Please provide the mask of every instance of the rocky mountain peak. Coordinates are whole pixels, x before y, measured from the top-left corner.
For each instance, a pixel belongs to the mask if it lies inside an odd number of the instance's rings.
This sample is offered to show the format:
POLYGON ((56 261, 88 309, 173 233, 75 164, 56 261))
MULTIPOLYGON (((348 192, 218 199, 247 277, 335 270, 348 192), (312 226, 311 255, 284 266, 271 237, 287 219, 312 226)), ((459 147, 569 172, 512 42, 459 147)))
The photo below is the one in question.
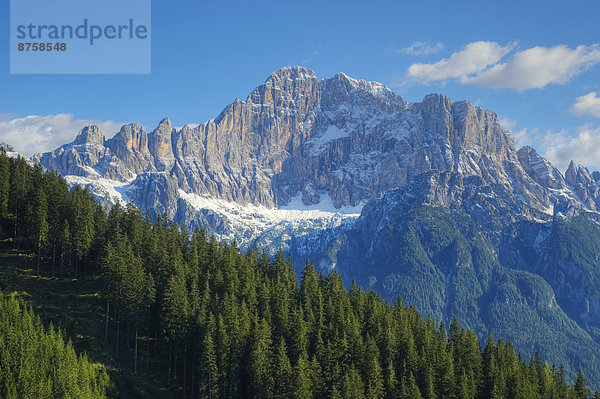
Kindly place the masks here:
POLYGON ((157 129, 161 128, 163 126, 172 126, 172 124, 169 118, 168 117, 164 117, 159 123, 157 129))
POLYGON ((525 146, 518 150, 517 154, 520 164, 531 178, 543 187, 560 190, 564 189, 567 186, 565 180, 559 170, 551 165, 549 161, 548 161, 537 153, 536 150, 529 146, 525 146))
POLYGON ((571 185, 575 185, 577 182, 577 169, 575 164, 573 160, 571 160, 567 169, 565 173, 565 178, 567 182, 571 185))
POLYGON ((94 125, 86 126, 82 129, 80 131, 74 140, 74 144, 91 144, 104 145, 104 136, 99 127, 94 125))
POLYGON ((425 96, 419 105, 425 109, 439 112, 439 110, 444 110, 448 112, 451 110, 452 102, 450 98, 443 94, 435 93, 430 93, 425 96))
POLYGON ((537 159, 540 157, 536 150, 532 147, 528 145, 524 146, 518 150, 519 156, 519 157, 524 159, 527 158, 529 162, 530 161, 537 159))
POLYGON ((595 180, 593 176, 586 167, 580 165, 576 166, 572 160, 565 174, 565 178, 568 184, 572 186, 582 185, 584 186, 595 185, 595 180))
MULTIPOLYGON (((74 143, 93 142, 98 146, 78 146, 76 152, 69 144, 40 157, 43 165, 64 174, 87 175, 91 167, 102 177, 125 182, 148 173, 144 181, 152 180, 152 173, 163 172, 183 191, 242 204, 252 203, 271 207, 284 206, 297 197, 306 205, 330 201, 335 207, 356 206, 378 197, 380 193, 403 187, 418 175, 432 171, 457 173, 465 178, 475 176, 485 185, 500 187, 517 195, 530 206, 550 214, 558 190, 563 190, 577 202, 560 173, 530 147, 517 152, 511 134, 501 127, 496 114, 465 101, 453 101, 443 94, 431 94, 424 97, 422 102, 408 105, 404 99, 380 83, 352 78, 343 73, 319 81, 314 72, 302 67, 285 67, 274 72, 243 101, 238 99, 224 109, 217 118, 197 126, 176 130, 166 117, 148 134, 137 124, 126 125, 111 139, 105 141, 96 126, 83 129, 74 143)), ((595 177, 572 166, 569 179, 578 183, 578 195, 585 207, 595 210, 596 188, 595 177)), ((140 205, 154 200, 139 199, 140 205)), ((170 216, 176 215, 176 209, 169 209, 170 216)))
POLYGON ((565 174, 565 179, 569 186, 574 191, 581 203, 590 210, 595 211, 600 208, 600 185, 586 167, 580 165, 576 167, 574 162, 571 161, 565 174))
MULTIPOLYGON (((363 89, 370 87, 369 83, 375 83, 373 82, 368 82, 364 80, 355 79, 350 77, 344 73, 340 72, 332 77, 324 80, 329 81, 331 86, 340 85, 346 88, 346 90, 353 90, 362 88, 363 89)), ((383 84, 377 83, 378 86, 385 87, 383 84)))
POLYGON ((317 79, 315 72, 309 69, 299 66, 287 66, 279 69, 270 74, 265 83, 274 82, 281 82, 287 80, 313 80, 317 79))
POLYGON ((144 128, 136 123, 132 123, 122 126, 118 133, 111 139, 106 141, 115 144, 108 147, 116 153, 121 151, 138 152, 145 154, 148 153, 147 139, 147 135, 144 128))
POLYGON ((378 82, 355 79, 350 77, 344 73, 339 73, 331 78, 322 80, 321 85, 325 104, 337 105, 342 104, 351 104, 357 106, 364 107, 375 106, 379 108, 387 108, 386 111, 391 112, 399 111, 407 107, 407 102, 400 96, 394 93, 386 86, 378 82))
POLYGON ((345 86, 349 89, 364 91, 369 93, 375 96, 386 96, 394 93, 389 89, 389 88, 381 83, 373 81, 368 81, 361 79, 356 79, 349 76, 342 72, 341 72, 326 80, 332 82, 337 82, 345 86))
POLYGON ((156 129, 153 130, 148 136, 148 146, 150 154, 154 157, 155 167, 160 171, 166 171, 174 164, 174 157, 172 145, 172 135, 174 132, 171 122, 168 118, 163 118, 160 122, 156 129))

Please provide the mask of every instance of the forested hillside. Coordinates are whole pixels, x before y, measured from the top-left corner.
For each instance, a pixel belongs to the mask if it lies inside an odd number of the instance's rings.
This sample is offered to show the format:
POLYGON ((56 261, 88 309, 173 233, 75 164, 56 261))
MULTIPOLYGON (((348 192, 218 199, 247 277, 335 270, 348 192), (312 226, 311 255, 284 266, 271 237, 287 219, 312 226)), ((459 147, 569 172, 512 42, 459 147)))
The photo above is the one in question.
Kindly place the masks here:
POLYGON ((108 385, 108 376, 102 366, 90 363, 85 355, 77 356, 70 341, 66 343, 61 332, 56 330, 52 326, 45 328, 38 317, 20 301, 0 294, 0 397, 7 399, 64 397, 73 398, 101 398, 105 396, 108 385))
MULTIPOLYGON (((34 255, 36 272, 45 278, 68 279, 100 278, 106 307, 99 335, 107 341, 123 371, 138 373, 147 368, 160 369, 162 382, 182 398, 578 398, 587 398, 590 394, 582 372, 572 386, 566 383, 563 368, 543 362, 543 355, 524 360, 509 343, 494 340, 491 335, 483 346, 473 331, 463 329, 455 319, 448 327, 422 318, 414 308, 404 306, 400 298, 392 304, 383 301, 377 294, 352 284, 348 292, 336 271, 324 277, 307 261, 299 282, 291 260, 280 251, 273 259, 259 251, 242 252, 233 244, 220 243, 199 229, 191 233, 161 217, 153 221, 132 205, 114 207, 108 212, 96 203, 86 191, 76 188, 70 192, 65 182, 55 174, 27 164, 23 159, 11 160, 2 152, 0 156, 0 215, 3 237, 12 239, 14 247, 34 255)), ((44 336, 57 337, 45 351, 50 359, 65 351, 90 378, 76 380, 88 391, 102 396, 105 379, 101 369, 94 375, 84 356, 78 358, 51 326, 45 330, 30 311, 11 298, 2 303, 13 312, 2 312, 0 328, 0 392, 11 390, 9 375, 19 374, 25 362, 32 362, 31 351, 14 352, 13 334, 23 333, 31 344, 44 348, 44 336), (27 333, 28 324, 38 333, 27 333)), ((50 369, 43 357, 35 356, 40 372, 50 369)), ((54 397, 69 397, 62 391, 50 391, 54 397)))

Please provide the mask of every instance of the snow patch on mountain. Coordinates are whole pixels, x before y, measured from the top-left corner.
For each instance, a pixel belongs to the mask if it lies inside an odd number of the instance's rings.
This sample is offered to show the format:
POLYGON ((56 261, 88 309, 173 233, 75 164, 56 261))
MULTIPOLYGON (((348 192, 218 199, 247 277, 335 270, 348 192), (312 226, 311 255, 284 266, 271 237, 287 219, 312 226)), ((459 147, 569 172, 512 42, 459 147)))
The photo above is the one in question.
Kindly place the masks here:
POLYGON ((305 143, 311 145, 314 152, 321 152, 327 142, 338 139, 342 138, 349 137, 349 135, 345 130, 341 129, 334 125, 330 125, 322 136, 313 138, 305 143))
POLYGON ((299 195, 295 197, 285 207, 271 209, 264 206, 251 204, 241 205, 234 202, 229 202, 224 200, 201 196, 196 194, 188 193, 180 189, 179 193, 182 198, 197 209, 209 209, 217 213, 227 216, 229 220, 241 223, 249 222, 253 226, 261 225, 265 227, 282 222, 288 222, 337 218, 357 218, 360 214, 361 205, 354 207, 345 207, 337 209, 333 206, 333 202, 329 196, 323 199, 321 203, 310 205, 303 205, 299 195))
POLYGON ((330 197, 324 198, 320 204, 306 205, 302 204, 299 196, 294 198, 285 208, 276 209, 268 208, 262 205, 248 204, 244 205, 219 199, 192 194, 179 189, 179 196, 198 211, 209 210, 224 218, 232 227, 227 234, 215 234, 221 239, 228 241, 235 239, 241 248, 256 246, 271 250, 279 248, 289 249, 289 242, 292 238, 304 236, 326 229, 336 229, 342 227, 350 227, 360 215, 361 206, 336 209, 330 197))
POLYGON ((312 214, 320 216, 328 214, 340 214, 358 217, 365 203, 364 201, 356 206, 343 206, 339 208, 335 207, 333 200, 327 193, 321 192, 320 202, 315 204, 305 205, 302 200, 302 196, 300 192, 295 196, 285 205, 280 207, 277 211, 294 211, 305 212, 308 214, 312 214))
POLYGON ((64 177, 70 187, 77 185, 87 190, 102 203, 107 204, 114 204, 118 202, 125 204, 131 201, 126 193, 130 186, 130 182, 125 182, 125 183, 102 178, 98 178, 93 175, 90 177, 77 176, 73 175, 69 175, 64 177))

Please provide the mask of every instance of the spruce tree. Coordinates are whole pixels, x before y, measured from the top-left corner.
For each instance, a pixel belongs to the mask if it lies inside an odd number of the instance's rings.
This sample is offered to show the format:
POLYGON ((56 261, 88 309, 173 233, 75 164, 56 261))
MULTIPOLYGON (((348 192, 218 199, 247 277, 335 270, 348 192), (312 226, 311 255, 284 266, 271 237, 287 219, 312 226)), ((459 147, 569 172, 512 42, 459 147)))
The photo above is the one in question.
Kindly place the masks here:
POLYGON ((260 399, 268 399, 273 398, 274 388, 272 356, 272 348, 271 331, 266 319, 261 319, 260 321, 256 321, 253 336, 252 348, 250 356, 250 385, 253 398, 260 399))
POLYGON ((40 276, 40 266, 43 248, 45 248, 47 244, 49 228, 48 221, 48 210, 46 196, 43 187, 38 187, 36 190, 32 210, 32 240, 36 243, 37 251, 37 275, 40 276))
POLYGON ((212 399, 218 398, 219 376, 219 372, 217 364, 217 357, 214 342, 215 325, 214 316, 210 313, 202 342, 202 347, 200 367, 200 389, 199 389, 201 397, 212 399))
POLYGON ((283 337, 281 337, 274 360, 274 398, 283 399, 287 399, 293 397, 293 377, 292 368, 287 353, 285 341, 283 337))
POLYGON ((580 368, 579 369, 573 389, 573 395, 574 399, 587 399, 590 395, 590 391, 587 386, 587 382, 580 368))
POLYGON ((10 190, 11 166, 11 162, 8 157, 4 148, 2 147, 0 150, 0 218, 4 219, 8 217, 9 196, 10 190))
POLYGON ((292 397, 296 399, 311 399, 313 396, 313 392, 311 380, 311 370, 310 363, 307 359, 305 354, 303 353, 299 358, 297 363, 293 371, 293 391, 292 397))

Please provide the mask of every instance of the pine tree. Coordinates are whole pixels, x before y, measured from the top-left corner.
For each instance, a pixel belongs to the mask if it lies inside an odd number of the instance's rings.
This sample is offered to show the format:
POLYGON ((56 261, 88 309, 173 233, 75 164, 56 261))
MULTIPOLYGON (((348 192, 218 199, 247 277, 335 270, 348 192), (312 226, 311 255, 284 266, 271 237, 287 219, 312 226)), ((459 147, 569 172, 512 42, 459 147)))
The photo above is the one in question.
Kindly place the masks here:
POLYGON ((281 337, 279 346, 275 355, 274 364, 274 398, 287 399, 293 397, 293 383, 292 385, 293 377, 292 370, 287 353, 285 341, 283 337, 281 337))
POLYGON ((587 382, 580 368, 576 377, 576 381, 573 387, 573 395, 574 399, 587 399, 590 395, 590 391, 587 386, 587 382))
POLYGON ((297 363, 293 371, 294 378, 293 383, 292 397, 296 399, 311 399, 313 396, 313 391, 311 381, 311 369, 310 364, 307 359, 305 354, 303 353, 299 358, 297 363))
MULTIPOLYGON (((188 294, 184 276, 182 270, 179 268, 177 273, 171 276, 167 285, 162 302, 162 317, 166 335, 169 343, 170 353, 173 349, 178 350, 185 350, 190 316, 190 308, 188 294)), ((171 372, 171 360, 169 360, 168 378, 170 382, 171 372)))
POLYGON ((213 336, 215 332, 215 325, 214 316, 210 313, 208 320, 208 322, 202 343, 202 348, 200 370, 200 396, 210 399, 218 398, 218 389, 219 383, 218 378, 219 372, 217 364, 217 359, 213 336))
POLYGON ((19 301, 12 297, 6 297, 0 294, 0 397, 7 398, 77 397, 104 398, 108 387, 108 378, 103 367, 90 364, 86 356, 77 356, 70 342, 65 342, 61 333, 55 331, 53 327, 44 328, 39 318, 19 301))
POLYGON ((496 399, 502 396, 500 392, 502 387, 499 386, 499 381, 498 366, 496 356, 496 349, 493 334, 490 333, 486 342, 482 358, 483 362, 483 391, 486 398, 492 399, 496 399))
MULTIPOLYGON (((60 250, 60 278, 62 279, 64 278, 65 260, 65 255, 70 254, 71 243, 71 239, 70 226, 68 220, 64 219, 62 224, 62 228, 60 232, 59 240, 60 250)), ((67 256, 67 260, 71 257, 67 256)))
POLYGON ((30 190, 31 182, 31 170, 25 159, 19 156, 13 164, 11 174, 9 198, 9 210, 14 216, 14 242, 17 249, 19 246, 19 236, 22 232, 25 215, 25 211, 27 204, 27 196, 30 190))
POLYGON ((252 350, 250 356, 250 369, 251 375, 250 380, 252 397, 259 399, 268 399, 273 398, 273 387, 274 383, 273 376, 272 356, 271 349, 272 351, 271 331, 265 318, 255 322, 255 326, 253 336, 252 350))
MULTIPOLYGON (((79 266, 86 256, 94 238, 94 205, 93 201, 85 190, 81 190, 78 186, 72 191, 73 217, 73 222, 71 225, 73 241, 73 248, 76 259, 76 274, 79 275, 79 266)), ((85 261, 84 264, 83 262, 85 276, 85 261)))
POLYGON ((361 399, 365 398, 364 389, 364 385, 361 377, 358 371, 352 366, 346 373, 343 378, 342 385, 340 391, 342 397, 350 399, 361 399))
POLYGON ((218 378, 219 380, 219 389, 222 394, 226 396, 230 396, 234 389, 231 380, 233 376, 233 370, 231 369, 232 359, 231 361, 232 343, 231 338, 229 334, 222 313, 218 317, 218 322, 216 323, 217 351, 216 349, 217 357, 217 363, 219 370, 218 378))
MULTIPOLYGON (((70 195, 68 186, 64 180, 54 173, 47 172, 44 176, 48 210, 48 218, 49 232, 48 230, 49 243, 52 247, 52 261, 51 274, 53 278, 56 274, 56 264, 61 255, 61 244, 60 239, 64 227, 63 222, 68 216, 69 199, 70 195)), ((103 254, 97 253, 96 258, 100 259, 103 254)), ((103 207, 101 217, 106 218, 103 207)))
POLYGON ((8 217, 9 196, 10 190, 11 167, 11 163, 8 157, 4 148, 2 147, 0 150, 0 218, 4 219, 8 217))
POLYGON ((306 356, 308 349, 308 333, 307 324, 304 320, 304 314, 301 306, 300 307, 292 311, 290 327, 290 358, 294 361, 304 354, 306 356))
POLYGON ((366 345, 364 370, 366 390, 366 397, 369 399, 376 399, 383 398, 384 394, 384 385, 382 369, 380 363, 378 347, 374 339, 369 335, 367 339, 366 345))
POLYGON ((396 377, 396 373, 392 359, 390 358, 387 363, 387 366, 385 370, 385 388, 386 396, 385 394, 386 399, 393 399, 398 398, 399 394, 398 387, 398 381, 396 377))
POLYGON ((418 386, 416 380, 414 376, 411 371, 408 378, 406 379, 403 378, 402 385, 402 389, 400 399, 421 399, 423 398, 418 386))
POLYGON ((31 221, 32 223, 32 240, 36 241, 37 251, 37 275, 40 276, 40 266, 42 254, 42 251, 45 247, 47 243, 49 227, 48 222, 48 210, 46 196, 43 187, 38 187, 36 190, 33 204, 31 221))

